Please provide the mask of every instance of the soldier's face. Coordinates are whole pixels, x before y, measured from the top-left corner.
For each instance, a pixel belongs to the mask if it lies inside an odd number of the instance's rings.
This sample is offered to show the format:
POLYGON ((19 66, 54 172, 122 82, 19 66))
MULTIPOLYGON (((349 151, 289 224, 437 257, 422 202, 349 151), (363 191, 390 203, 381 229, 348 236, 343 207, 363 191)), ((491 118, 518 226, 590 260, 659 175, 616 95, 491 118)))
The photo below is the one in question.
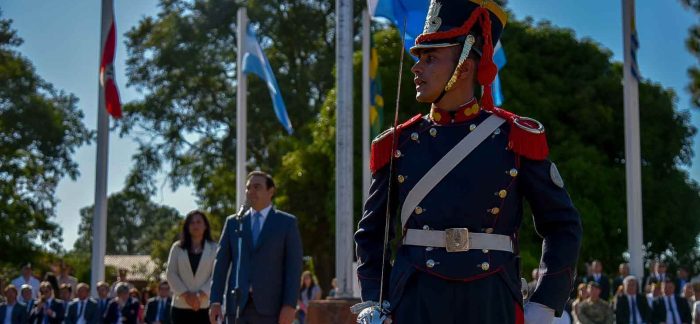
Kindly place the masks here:
POLYGON ((588 289, 589 298, 590 296, 592 299, 596 299, 599 297, 600 293, 600 289, 597 287, 593 286, 589 286, 588 289))
POLYGON ((451 77, 457 64, 459 52, 459 46, 452 46, 450 47, 428 49, 422 50, 419 54, 419 59, 417 63, 413 65, 411 70, 414 74, 414 81, 416 92, 416 99, 418 102, 431 103, 435 101, 442 92, 447 83, 451 77))

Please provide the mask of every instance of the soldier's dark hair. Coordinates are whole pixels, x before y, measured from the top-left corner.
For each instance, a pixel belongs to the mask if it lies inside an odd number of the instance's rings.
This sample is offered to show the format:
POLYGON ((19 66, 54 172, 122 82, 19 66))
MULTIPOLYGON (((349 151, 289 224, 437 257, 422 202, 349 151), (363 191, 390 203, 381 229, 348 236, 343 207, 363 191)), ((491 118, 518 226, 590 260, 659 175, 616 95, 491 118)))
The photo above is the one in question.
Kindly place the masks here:
POLYGON ((191 235, 189 231, 189 226, 195 216, 200 216, 202 219, 205 225, 204 235, 203 240, 203 244, 206 244, 206 242, 212 242, 213 240, 211 234, 211 227, 206 216, 204 212, 200 210, 193 210, 187 214, 184 222, 182 228, 180 235, 180 241, 179 246, 183 249, 189 251, 192 246, 192 239, 191 235))
POLYGON ((253 176, 260 176, 265 178, 266 182, 266 189, 275 188, 275 184, 273 179, 271 175, 267 173, 262 171, 257 170, 249 173, 246 180, 250 180, 253 176))

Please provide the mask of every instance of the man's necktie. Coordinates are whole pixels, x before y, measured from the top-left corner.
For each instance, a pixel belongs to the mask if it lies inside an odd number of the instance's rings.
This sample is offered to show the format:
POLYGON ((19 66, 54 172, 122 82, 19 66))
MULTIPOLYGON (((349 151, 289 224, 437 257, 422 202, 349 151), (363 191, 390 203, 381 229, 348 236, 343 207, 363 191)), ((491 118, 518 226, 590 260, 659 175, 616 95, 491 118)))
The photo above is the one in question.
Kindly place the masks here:
POLYGON ((676 316, 677 314, 676 309, 673 304, 673 302, 669 296, 666 296, 667 300, 667 304, 668 303, 671 310, 671 314, 673 322, 673 324, 679 324, 676 316))
POLYGON ((78 317, 78 319, 82 318, 84 316, 85 308, 85 301, 81 301, 79 305, 80 305, 78 317))
POLYGON ((634 296, 630 296, 630 313, 631 311, 633 321, 631 322, 634 324, 638 324, 639 322, 637 316, 637 309, 635 301, 634 296))
POLYGON ((258 212, 254 212, 253 217, 252 232, 254 245, 257 245, 258 239, 261 229, 261 219, 262 215, 258 212))
POLYGON ((43 322, 44 324, 48 324, 48 319, 49 317, 47 313, 47 310, 49 310, 51 305, 50 300, 48 303, 47 301, 44 307, 45 307, 43 314, 44 314, 43 322))
POLYGON ((165 304, 163 300, 161 299, 159 302, 159 308, 158 321, 163 321, 165 317, 165 304))

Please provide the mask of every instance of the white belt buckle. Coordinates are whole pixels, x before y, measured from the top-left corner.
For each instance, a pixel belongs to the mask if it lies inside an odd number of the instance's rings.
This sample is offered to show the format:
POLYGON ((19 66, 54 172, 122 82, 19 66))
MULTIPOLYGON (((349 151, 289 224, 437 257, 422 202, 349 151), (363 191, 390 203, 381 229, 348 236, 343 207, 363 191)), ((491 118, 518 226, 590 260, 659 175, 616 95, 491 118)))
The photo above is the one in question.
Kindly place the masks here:
POLYGON ((470 248, 469 232, 468 228, 451 228, 445 230, 445 247, 447 252, 464 252, 469 250, 470 248))

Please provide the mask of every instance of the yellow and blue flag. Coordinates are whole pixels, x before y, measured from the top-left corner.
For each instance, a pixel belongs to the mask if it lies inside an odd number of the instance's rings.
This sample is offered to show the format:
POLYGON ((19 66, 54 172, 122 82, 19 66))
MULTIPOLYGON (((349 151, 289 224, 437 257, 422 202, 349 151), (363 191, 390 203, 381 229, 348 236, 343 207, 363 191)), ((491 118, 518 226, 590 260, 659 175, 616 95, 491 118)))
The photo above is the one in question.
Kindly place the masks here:
POLYGON ((378 67, 379 65, 377 52, 373 41, 371 41, 370 52, 370 134, 372 139, 377 136, 382 132, 383 128, 384 103, 381 86, 381 78, 378 72, 378 67))

